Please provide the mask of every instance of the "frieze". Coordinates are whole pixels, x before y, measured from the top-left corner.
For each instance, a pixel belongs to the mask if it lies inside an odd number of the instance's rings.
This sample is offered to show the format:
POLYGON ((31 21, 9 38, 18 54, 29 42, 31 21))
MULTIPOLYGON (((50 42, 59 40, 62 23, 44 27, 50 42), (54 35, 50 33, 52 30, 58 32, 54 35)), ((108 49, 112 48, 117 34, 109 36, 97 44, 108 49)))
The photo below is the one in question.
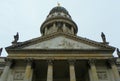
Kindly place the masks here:
POLYGON ((95 66, 96 60, 97 59, 89 59, 88 63, 90 66, 91 68, 91 66, 95 66))
POLYGON ((76 60, 71 58, 71 59, 68 60, 68 61, 70 65, 74 65, 76 61, 76 60))

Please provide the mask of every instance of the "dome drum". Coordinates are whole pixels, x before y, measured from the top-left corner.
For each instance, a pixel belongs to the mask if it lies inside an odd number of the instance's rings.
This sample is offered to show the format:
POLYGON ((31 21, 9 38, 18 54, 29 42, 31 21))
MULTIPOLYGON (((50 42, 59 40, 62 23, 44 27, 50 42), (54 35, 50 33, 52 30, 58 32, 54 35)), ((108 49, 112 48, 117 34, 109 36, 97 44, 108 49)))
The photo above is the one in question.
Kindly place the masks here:
POLYGON ((77 33, 76 29, 77 31, 77 27, 75 23, 73 22, 62 19, 57 20, 59 19, 55 20, 53 20, 43 23, 41 27, 41 31, 42 35, 50 34, 50 33, 59 32, 57 31, 61 32, 60 31, 64 33, 75 34, 77 33), (49 33, 47 33, 48 31, 49 33))

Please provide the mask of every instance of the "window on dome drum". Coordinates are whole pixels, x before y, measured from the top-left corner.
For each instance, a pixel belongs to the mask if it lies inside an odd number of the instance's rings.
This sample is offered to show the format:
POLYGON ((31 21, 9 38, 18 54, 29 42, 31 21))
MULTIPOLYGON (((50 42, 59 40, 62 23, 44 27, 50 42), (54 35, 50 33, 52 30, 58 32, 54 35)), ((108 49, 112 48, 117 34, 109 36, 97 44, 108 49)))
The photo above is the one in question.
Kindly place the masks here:
POLYGON ((59 12, 58 15, 61 15, 59 12))
POLYGON ((58 22, 56 23, 57 27, 62 27, 62 22, 58 22))

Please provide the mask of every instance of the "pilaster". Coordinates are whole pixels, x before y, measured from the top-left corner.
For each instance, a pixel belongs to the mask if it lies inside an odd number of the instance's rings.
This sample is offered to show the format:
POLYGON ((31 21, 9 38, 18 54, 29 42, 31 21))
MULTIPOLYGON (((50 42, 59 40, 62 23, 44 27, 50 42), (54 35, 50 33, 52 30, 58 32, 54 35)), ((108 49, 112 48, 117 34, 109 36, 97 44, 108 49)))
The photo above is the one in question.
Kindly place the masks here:
POLYGON ((91 69, 93 81, 99 81, 98 78, 96 68, 95 63, 95 59, 91 59, 90 58, 89 63, 91 69))
POLYGON ((25 73, 24 81, 32 81, 33 70, 32 67, 33 60, 30 58, 26 58, 27 63, 25 73))
POLYGON ((6 63, 5 67, 1 76, 1 80, 0 81, 7 81, 8 75, 8 73, 12 64, 12 59, 6 59, 6 63))
POLYGON ((47 76, 47 81, 53 81, 53 65, 52 60, 48 60, 47 63, 48 61, 48 65, 47 76))
POLYGON ((70 81, 76 81, 75 68, 75 64, 74 66, 75 60, 69 60, 69 64, 70 76, 70 81))
POLYGON ((109 59, 109 64, 111 65, 112 71, 114 75, 115 81, 120 81, 120 76, 116 65, 114 59, 109 59))

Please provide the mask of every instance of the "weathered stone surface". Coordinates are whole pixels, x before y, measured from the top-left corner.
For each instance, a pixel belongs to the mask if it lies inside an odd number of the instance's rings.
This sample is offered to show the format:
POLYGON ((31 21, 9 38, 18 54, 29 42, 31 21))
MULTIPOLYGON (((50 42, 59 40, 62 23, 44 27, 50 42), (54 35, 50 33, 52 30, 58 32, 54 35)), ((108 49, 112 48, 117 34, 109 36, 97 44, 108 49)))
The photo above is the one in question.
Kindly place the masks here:
POLYGON ((46 41, 45 41, 32 45, 22 48, 25 49, 98 49, 98 47, 89 45, 90 44, 86 44, 82 42, 73 40, 74 39, 65 38, 64 36, 60 36, 46 41))

